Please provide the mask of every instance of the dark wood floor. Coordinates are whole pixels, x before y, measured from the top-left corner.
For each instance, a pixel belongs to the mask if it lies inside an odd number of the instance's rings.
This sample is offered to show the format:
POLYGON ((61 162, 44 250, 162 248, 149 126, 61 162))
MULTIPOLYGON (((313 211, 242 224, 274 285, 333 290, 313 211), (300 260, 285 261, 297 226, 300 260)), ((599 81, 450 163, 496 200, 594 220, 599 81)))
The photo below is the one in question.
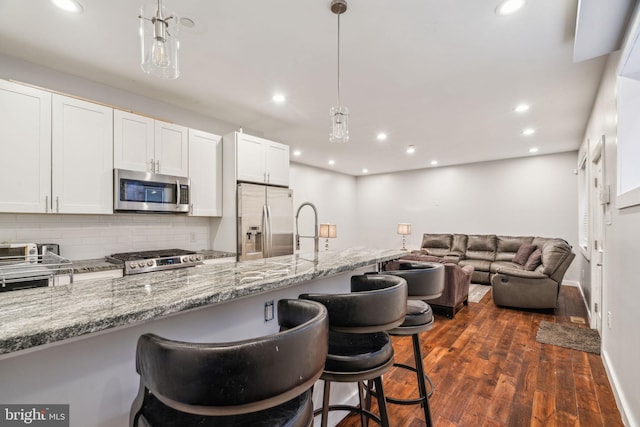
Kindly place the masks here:
MULTIPOLYGON (((461 426, 586 426, 623 426, 600 356, 588 353, 536 342, 535 337, 541 320, 563 323, 571 322, 570 316, 587 317, 578 288, 563 286, 560 295, 558 308, 554 311, 525 311, 495 307, 489 293, 478 303, 471 303, 460 311, 453 320, 437 315, 435 328, 421 336, 425 369, 435 384, 436 390, 430 401, 434 425, 438 427, 461 426)), ((415 374, 395 368, 384 377, 386 395, 398 397, 415 397, 415 374)), ((388 405, 392 426, 425 426, 423 411, 417 406, 388 405)), ((411 339, 394 337, 396 360, 412 364, 411 339)), ((359 426, 359 417, 351 416, 340 423, 340 427, 359 426)))

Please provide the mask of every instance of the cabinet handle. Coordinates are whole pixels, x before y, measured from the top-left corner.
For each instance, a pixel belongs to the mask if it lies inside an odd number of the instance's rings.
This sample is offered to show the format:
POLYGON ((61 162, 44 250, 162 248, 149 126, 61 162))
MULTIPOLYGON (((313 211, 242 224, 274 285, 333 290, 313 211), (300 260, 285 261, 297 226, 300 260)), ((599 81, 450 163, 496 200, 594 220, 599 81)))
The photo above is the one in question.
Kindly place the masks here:
POLYGON ((156 168, 155 172, 158 173, 160 172, 160 161, 158 160, 156 160, 156 168))
POLYGON ((270 183, 270 172, 268 172, 266 173, 267 177, 267 183, 270 183))
POLYGON ((45 213, 49 213, 49 196, 47 196, 49 195, 45 196, 45 213))
POLYGON ((56 213, 59 213, 59 196, 56 196, 56 213))
POLYGON ((148 170, 150 172, 155 172, 155 168, 154 159, 150 159, 150 166, 148 170))

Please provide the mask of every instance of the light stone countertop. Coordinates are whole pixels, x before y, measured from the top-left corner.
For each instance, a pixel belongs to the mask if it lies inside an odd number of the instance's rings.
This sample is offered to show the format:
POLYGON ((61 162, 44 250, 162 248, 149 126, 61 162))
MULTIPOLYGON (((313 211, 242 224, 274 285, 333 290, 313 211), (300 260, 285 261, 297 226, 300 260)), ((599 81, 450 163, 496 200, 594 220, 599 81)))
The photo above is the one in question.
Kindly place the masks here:
POLYGON ((98 279, 45 288, 38 288, 0 293, 0 355, 10 353, 118 327, 125 326, 179 312, 215 304, 291 286, 317 278, 329 276, 401 257, 406 251, 396 250, 372 249, 360 247, 339 251, 320 252, 316 261, 312 254, 298 254, 251 261, 224 263, 127 276, 115 279, 98 279))

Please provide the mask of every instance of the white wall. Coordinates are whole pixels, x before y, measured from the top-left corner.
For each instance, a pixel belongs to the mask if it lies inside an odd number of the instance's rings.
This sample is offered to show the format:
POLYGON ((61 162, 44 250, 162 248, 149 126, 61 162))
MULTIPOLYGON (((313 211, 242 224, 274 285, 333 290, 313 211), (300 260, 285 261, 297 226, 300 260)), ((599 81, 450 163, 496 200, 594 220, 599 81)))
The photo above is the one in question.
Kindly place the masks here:
MULTIPOLYGON (((290 173, 290 186, 293 190, 294 215, 301 203, 308 202, 314 203, 318 211, 318 223, 332 223, 337 225, 337 238, 329 240, 329 249, 343 249, 362 244, 360 237, 358 219, 355 208, 356 194, 356 178, 352 176, 341 174, 296 163, 292 163, 290 173)), ((307 206, 300 211, 299 218, 300 235, 313 235, 314 218, 312 210, 307 206)), ((301 252, 308 252, 313 251, 313 239, 301 239, 301 252)), ((320 249, 324 250, 325 239, 320 240, 320 249)))
MULTIPOLYGON (((604 245, 604 272, 602 308, 604 323, 602 330, 602 351, 603 359, 627 425, 634 426, 640 425, 640 369, 638 369, 638 356, 640 352, 640 343, 638 329, 640 322, 640 310, 636 307, 640 297, 637 265, 640 252, 640 206, 621 209, 616 208, 617 180, 617 120, 616 97, 616 69, 620 60, 619 52, 610 56, 584 138, 593 144, 605 136, 605 184, 611 185, 611 205, 607 208, 611 216, 611 225, 605 226, 604 245), (611 328, 607 324, 607 312, 611 312, 611 328)), ((636 135, 635 144, 640 144, 640 135, 636 135)))
MULTIPOLYGON (((410 171, 406 172, 359 177, 357 181, 357 213, 361 240, 363 244, 384 247, 400 247, 402 237, 396 233, 396 225, 400 222, 412 223, 412 234, 406 238, 409 249, 419 249, 423 233, 447 233, 529 235, 563 238, 571 244, 576 252, 578 247, 577 178, 574 172, 577 160, 577 151, 558 154, 410 171)), ((579 276, 573 264, 565 275, 565 280, 577 281, 579 276)))

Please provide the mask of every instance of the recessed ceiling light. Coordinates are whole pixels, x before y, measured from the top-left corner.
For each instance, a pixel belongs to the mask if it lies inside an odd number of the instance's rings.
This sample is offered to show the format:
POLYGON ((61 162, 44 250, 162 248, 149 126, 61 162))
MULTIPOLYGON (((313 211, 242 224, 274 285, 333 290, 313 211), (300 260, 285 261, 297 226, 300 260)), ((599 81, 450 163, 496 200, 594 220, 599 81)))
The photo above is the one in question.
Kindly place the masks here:
POLYGON ((60 9, 72 13, 80 13, 84 10, 82 6, 77 0, 51 0, 54 5, 60 9))
POLYGON ((504 0, 496 7, 495 12, 497 15, 502 16, 509 15, 514 13, 523 7, 525 3, 525 0, 504 0))
POLYGON ((278 93, 273 95, 272 100, 276 103, 281 103, 285 102, 286 98, 285 95, 281 94, 282 93, 278 93))
POLYGON ((195 22, 192 18, 186 17, 181 17, 179 20, 181 26, 185 28, 191 29, 195 27, 196 23, 195 22))
POLYGON ((328 164, 332 166, 335 165, 335 161, 334 160, 330 160, 329 159, 328 164))
POLYGON ((387 139, 387 134, 383 132, 381 132, 377 134, 377 138, 379 141, 383 141, 387 139))
POLYGON ((528 111, 530 108, 531 107, 527 104, 518 104, 513 110, 514 112, 521 113, 528 111))
POLYGON ((535 132, 536 131, 532 128, 527 128, 522 131, 522 135, 527 136, 533 135, 535 132))
POLYGON ((367 174, 369 172, 368 169, 364 168, 363 167, 362 172, 363 174, 367 174))
POLYGON ((415 147, 416 146, 411 145, 406 149, 406 153, 409 154, 414 154, 416 150, 415 147))
POLYGON ((294 150, 292 154, 297 157, 301 155, 303 153, 299 150, 294 150))
POLYGON ((537 147, 533 147, 529 149, 529 153, 536 153, 540 150, 537 147))
POLYGON ((434 166, 438 165, 438 161, 437 160, 433 160, 429 163, 433 166, 434 166))

